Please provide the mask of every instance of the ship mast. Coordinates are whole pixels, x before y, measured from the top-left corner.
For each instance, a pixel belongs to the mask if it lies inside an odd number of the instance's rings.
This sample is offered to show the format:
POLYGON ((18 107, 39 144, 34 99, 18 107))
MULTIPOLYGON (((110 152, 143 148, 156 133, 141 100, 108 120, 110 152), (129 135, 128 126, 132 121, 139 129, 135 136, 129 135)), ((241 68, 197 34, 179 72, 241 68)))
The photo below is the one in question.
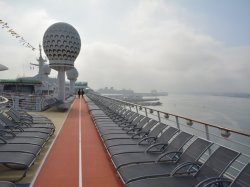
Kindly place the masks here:
POLYGON ((44 58, 42 57, 42 53, 41 44, 39 44, 39 51, 40 55, 38 59, 37 57, 38 64, 33 63, 29 63, 32 65, 37 66, 39 67, 39 71, 38 74, 41 80, 42 80, 43 72, 42 73, 42 68, 45 62, 47 62, 46 58, 44 58))

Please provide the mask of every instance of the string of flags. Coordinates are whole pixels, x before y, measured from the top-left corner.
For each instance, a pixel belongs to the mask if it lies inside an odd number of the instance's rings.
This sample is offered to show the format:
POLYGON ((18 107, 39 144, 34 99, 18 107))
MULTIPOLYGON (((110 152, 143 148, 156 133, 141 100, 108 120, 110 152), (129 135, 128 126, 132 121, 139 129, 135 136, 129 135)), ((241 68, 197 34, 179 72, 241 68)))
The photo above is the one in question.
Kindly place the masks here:
POLYGON ((0 19, 0 25, 2 29, 6 29, 7 31, 8 32, 14 37, 17 39, 18 39, 19 43, 20 43, 25 47, 30 48, 34 51, 37 49, 35 48, 20 35, 13 29, 9 27, 7 22, 4 22, 4 21, 0 19))

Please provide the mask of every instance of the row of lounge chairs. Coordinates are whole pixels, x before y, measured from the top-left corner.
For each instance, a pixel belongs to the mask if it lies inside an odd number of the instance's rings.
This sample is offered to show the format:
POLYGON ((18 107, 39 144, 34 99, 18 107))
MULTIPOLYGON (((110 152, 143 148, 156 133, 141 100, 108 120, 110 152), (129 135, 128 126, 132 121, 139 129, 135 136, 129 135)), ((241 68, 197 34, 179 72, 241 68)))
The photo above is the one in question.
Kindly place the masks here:
MULTIPOLYGON (((11 182, 15 182, 21 180, 26 174, 28 170, 33 164, 47 142, 52 135, 54 134, 55 128, 54 124, 47 118, 42 116, 36 115, 31 115, 25 112, 16 110, 12 108, 7 111, 3 113, 0 113, 0 162, 3 166, 8 168, 13 169, 23 170, 22 174, 17 178, 13 178, 11 182)), ((4 184, 11 186, 9 182, 0 182, 0 186, 4 186, 4 184)))
POLYGON ((238 177, 233 181, 228 178, 222 178, 227 170, 235 161, 240 155, 240 153, 225 147, 213 143, 204 139, 192 135, 188 133, 141 115, 132 111, 125 109, 118 104, 109 102, 109 100, 88 93, 88 97, 85 97, 91 115, 97 130, 100 136, 114 166, 125 186, 130 187, 161 187, 159 186, 180 187, 184 186, 190 187, 195 186, 199 187, 210 186, 221 186, 246 187, 250 186, 249 176, 250 164, 247 164, 238 177), (210 156, 204 161, 204 154, 210 156))

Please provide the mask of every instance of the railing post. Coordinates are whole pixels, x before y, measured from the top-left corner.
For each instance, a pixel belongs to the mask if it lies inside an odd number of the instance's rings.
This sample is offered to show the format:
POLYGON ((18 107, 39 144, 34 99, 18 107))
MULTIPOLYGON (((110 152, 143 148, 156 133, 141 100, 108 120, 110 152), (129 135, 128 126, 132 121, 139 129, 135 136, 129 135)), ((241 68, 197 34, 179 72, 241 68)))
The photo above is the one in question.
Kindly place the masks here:
POLYGON ((13 99, 13 107, 18 110, 20 106, 19 103, 19 98, 20 100, 19 96, 14 96, 13 99))
MULTIPOLYGON (((205 129, 206 137, 207 140, 210 140, 209 131, 208 125, 205 125, 205 129)), ((210 147, 209 146, 208 153, 210 155, 211 155, 211 151, 212 152, 210 147)))
POLYGON ((136 109, 137 113, 139 113, 138 110, 138 106, 136 104, 136 109))
POLYGON ((205 129, 206 137, 207 140, 210 140, 209 132, 208 125, 205 125, 205 129))
POLYGON ((146 117, 148 117, 147 109, 145 108, 144 107, 145 111, 146 117))
POLYGON ((161 122, 160 113, 161 112, 157 111, 158 117, 159 122, 161 122))
POLYGON ((180 130, 180 127, 179 120, 178 116, 175 116, 176 120, 176 124, 178 129, 180 130))

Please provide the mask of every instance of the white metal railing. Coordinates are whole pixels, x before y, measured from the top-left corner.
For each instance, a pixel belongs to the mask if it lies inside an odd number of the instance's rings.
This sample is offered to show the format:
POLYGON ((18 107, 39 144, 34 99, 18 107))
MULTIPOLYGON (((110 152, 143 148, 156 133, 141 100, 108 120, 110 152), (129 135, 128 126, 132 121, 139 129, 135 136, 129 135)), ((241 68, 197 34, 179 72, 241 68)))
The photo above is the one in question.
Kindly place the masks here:
POLYGON ((16 94, 6 93, 1 93, 9 100, 8 105, 9 107, 13 107, 17 109, 23 109, 29 111, 41 111, 48 108, 51 105, 55 102, 57 101, 53 96, 49 95, 40 95, 24 94, 20 94, 14 93, 16 94))

